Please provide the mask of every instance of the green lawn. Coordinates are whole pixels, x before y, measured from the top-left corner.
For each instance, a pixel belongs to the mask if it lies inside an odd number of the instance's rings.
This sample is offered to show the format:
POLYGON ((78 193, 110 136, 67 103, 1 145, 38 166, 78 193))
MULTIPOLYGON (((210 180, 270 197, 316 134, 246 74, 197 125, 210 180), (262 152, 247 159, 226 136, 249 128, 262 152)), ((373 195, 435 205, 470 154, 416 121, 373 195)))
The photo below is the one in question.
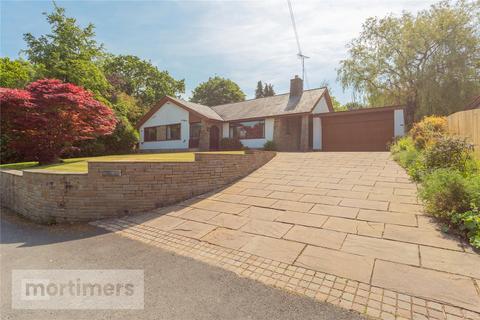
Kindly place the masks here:
MULTIPOLYGON (((64 159, 62 163, 49 165, 39 166, 37 162, 25 162, 0 165, 0 169, 22 170, 29 169, 37 169, 53 171, 70 172, 87 172, 88 170, 87 161, 114 161, 118 160, 135 161, 148 161, 171 162, 189 162, 194 161, 194 152, 180 152, 178 153, 166 153, 144 154, 138 154, 116 155, 91 157, 64 159)), ((228 151, 226 152, 207 152, 210 153, 220 153, 239 154, 243 154, 245 151, 228 151)))

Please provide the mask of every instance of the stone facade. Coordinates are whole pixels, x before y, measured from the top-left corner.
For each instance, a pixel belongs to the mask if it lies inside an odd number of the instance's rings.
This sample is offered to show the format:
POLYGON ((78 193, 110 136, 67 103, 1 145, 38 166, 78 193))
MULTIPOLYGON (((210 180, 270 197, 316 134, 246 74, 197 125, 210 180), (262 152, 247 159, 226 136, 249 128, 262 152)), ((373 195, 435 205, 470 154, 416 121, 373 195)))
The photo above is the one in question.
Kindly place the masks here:
POLYGON ((301 115, 301 120, 300 141, 300 151, 304 152, 309 151, 309 136, 310 132, 309 127, 309 115, 304 115, 302 117, 301 115))
POLYGON ((209 132, 211 124, 210 122, 202 119, 201 122, 200 136, 199 143, 199 150, 202 151, 208 151, 210 148, 210 136, 209 132))
POLYGON ((46 222, 75 221, 85 221, 145 211, 172 204, 215 189, 237 180, 265 164, 275 156, 275 152, 255 151, 248 151, 244 154, 208 154, 196 153, 194 162, 135 162, 127 161, 105 162, 88 162, 88 173, 60 173, 36 170, 22 171, 0 171, 0 188, 2 205, 34 220, 46 222))
MULTIPOLYGON (((295 116, 290 117, 279 117, 275 118, 274 127, 274 141, 277 146, 277 150, 282 151, 287 151, 291 152, 300 150, 300 143, 302 126, 301 117, 295 116)), ((308 137, 308 131, 307 133, 307 139, 308 137)))

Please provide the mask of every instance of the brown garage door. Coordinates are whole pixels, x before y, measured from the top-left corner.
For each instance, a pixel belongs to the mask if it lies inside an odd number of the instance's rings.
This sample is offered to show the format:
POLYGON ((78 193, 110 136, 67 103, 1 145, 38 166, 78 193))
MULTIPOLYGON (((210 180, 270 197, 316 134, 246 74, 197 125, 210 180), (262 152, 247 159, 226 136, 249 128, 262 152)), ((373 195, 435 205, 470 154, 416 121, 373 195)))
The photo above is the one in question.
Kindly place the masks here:
POLYGON ((323 150, 328 151, 387 151, 387 144, 391 141, 394 136, 394 110, 388 110, 363 112, 361 111, 356 111, 326 115, 322 119, 322 140, 323 150))

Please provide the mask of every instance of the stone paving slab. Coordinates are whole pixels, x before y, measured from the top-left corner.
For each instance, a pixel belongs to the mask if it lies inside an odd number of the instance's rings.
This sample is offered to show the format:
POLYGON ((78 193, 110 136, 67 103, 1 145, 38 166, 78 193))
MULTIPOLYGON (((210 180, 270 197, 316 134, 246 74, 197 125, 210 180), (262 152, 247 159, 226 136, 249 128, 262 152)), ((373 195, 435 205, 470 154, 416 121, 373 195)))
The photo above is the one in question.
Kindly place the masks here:
POLYGON ((252 240, 254 236, 237 231, 224 228, 218 228, 203 237, 202 240, 211 243, 224 247, 234 249, 239 249, 244 246, 250 241, 252 240))
POLYGON ((375 269, 372 280, 373 285, 411 294, 423 298, 435 298, 445 303, 453 303, 458 306, 464 307, 475 311, 480 312, 480 298, 472 280, 466 277, 436 271, 383 261, 377 261, 375 265, 375 269))
POLYGON ((323 228, 338 231, 346 232, 346 233, 362 235, 373 237, 382 237, 384 229, 384 224, 382 223, 366 221, 362 221, 353 219, 349 219, 336 217, 329 217, 327 221, 323 226, 323 228))
POLYGON ((289 264, 293 263, 293 262, 303 249, 306 245, 299 243, 285 240, 277 239, 261 236, 256 236, 249 241, 240 249, 243 251, 289 264))
POLYGON ((280 238, 288 232, 293 226, 293 225, 277 222, 268 221, 262 220, 252 219, 240 229, 243 231, 249 233, 267 236, 275 238, 280 238))
POLYGON ((442 233, 437 223, 424 214, 422 206, 417 203, 416 185, 410 181, 405 171, 389 158, 389 153, 280 153, 272 161, 239 181, 216 192, 211 192, 170 207, 153 210, 144 214, 99 223, 103 227, 134 239, 214 264, 261 282, 364 313, 370 316, 385 319, 480 319, 474 305, 480 297, 479 255, 470 247, 457 239, 442 233))
POLYGON ((286 239, 308 244, 330 248, 335 249, 340 249, 347 235, 346 233, 334 231, 312 227, 299 226, 295 226, 289 230, 288 233, 282 237, 286 239))
POLYGON ((312 246, 307 246, 307 247, 298 258, 295 263, 295 265, 315 270, 334 274, 351 279, 369 283, 374 263, 374 259, 367 257, 329 249, 312 246))
POLYGON ((218 226, 227 228, 232 229, 238 229, 250 221, 247 217, 240 216, 236 215, 220 213, 220 214, 208 220, 208 224, 213 224, 218 226))
POLYGON ((311 213, 320 214, 331 216, 343 217, 348 218, 355 218, 360 210, 358 208, 354 208, 337 206, 318 204, 317 203, 310 211, 311 213))
POLYGON ((452 237, 447 236, 438 231, 432 230, 428 230, 417 228, 407 227, 387 224, 385 228, 384 234, 384 238, 394 240, 405 242, 421 244, 435 247, 439 247, 447 249, 463 251, 462 246, 457 240, 452 237))
POLYGON ((468 276, 475 278, 480 279, 480 255, 466 253, 448 250, 444 250, 436 248, 424 246, 420 246, 420 253, 422 257, 422 265, 427 268, 468 276))
POLYGON ((325 216, 307 213, 303 213, 291 211, 287 211, 280 214, 275 218, 275 221, 283 222, 292 224, 304 226, 321 228, 329 217, 325 216))
POLYGON ((361 209, 358 214, 357 219, 362 220, 376 222, 381 222, 385 223, 417 227, 417 218, 414 214, 390 212, 386 211, 369 210, 361 209))
POLYGON ((406 264, 419 266, 419 251, 417 245, 370 237, 360 236, 349 234, 346 239, 341 250, 348 252, 365 256, 387 260, 406 264))

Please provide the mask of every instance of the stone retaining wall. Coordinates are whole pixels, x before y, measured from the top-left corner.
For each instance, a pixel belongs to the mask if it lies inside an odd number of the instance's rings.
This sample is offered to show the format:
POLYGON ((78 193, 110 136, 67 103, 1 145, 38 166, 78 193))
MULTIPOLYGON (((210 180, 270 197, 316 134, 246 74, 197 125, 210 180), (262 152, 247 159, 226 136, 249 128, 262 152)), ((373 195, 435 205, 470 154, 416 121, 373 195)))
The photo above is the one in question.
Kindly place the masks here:
POLYGON ((148 210, 172 204, 226 185, 248 174, 265 164, 275 156, 275 152, 261 151, 246 151, 245 154, 221 154, 195 153, 195 162, 155 162, 133 161, 88 162, 88 173, 65 173, 36 170, 16 171, 12 170, 0 171, 0 179, 1 205, 30 218, 41 222, 85 221, 117 216, 148 210))

